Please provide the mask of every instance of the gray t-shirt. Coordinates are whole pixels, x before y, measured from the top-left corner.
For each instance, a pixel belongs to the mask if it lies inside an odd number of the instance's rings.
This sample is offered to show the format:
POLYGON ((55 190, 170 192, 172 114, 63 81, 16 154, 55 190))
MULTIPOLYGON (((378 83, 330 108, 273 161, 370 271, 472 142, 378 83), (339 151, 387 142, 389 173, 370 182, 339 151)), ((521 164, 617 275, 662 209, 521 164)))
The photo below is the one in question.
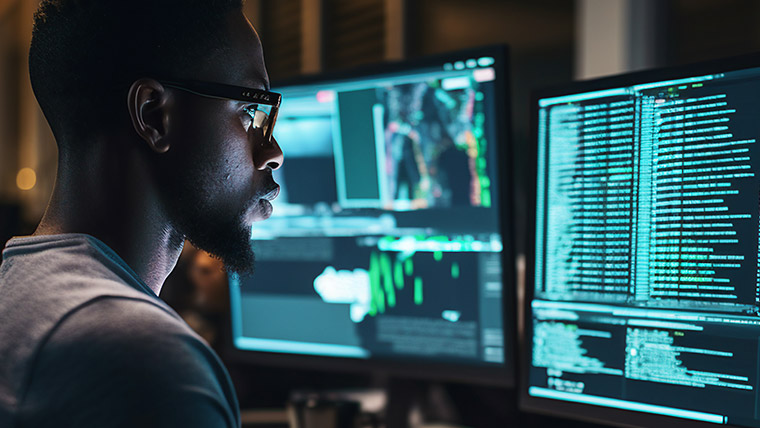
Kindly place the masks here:
POLYGON ((93 237, 81 234, 13 238, 6 246, 0 271, 0 427, 240 427, 237 399, 228 374, 218 358, 203 340, 170 308, 153 293, 115 252, 93 237))

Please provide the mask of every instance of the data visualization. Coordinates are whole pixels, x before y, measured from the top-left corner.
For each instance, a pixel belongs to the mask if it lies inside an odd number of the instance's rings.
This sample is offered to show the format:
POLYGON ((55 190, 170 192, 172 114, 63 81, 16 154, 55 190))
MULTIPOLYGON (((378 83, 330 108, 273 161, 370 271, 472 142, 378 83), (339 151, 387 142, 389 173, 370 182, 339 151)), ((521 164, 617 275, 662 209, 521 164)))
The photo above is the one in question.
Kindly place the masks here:
POLYGON ((270 219, 253 226, 252 243, 256 256, 256 272, 249 278, 231 278, 233 340, 237 349, 273 353, 462 364, 477 367, 499 367, 505 364, 502 293, 502 236, 500 223, 499 142, 505 136, 504 118, 498 116, 496 84, 502 69, 496 56, 480 55, 379 74, 276 88, 284 94, 275 135, 287 160, 273 175, 282 188, 270 219))
POLYGON ((650 82, 538 99, 538 154, 535 279, 532 307, 532 352, 528 394, 534 397, 738 426, 760 426, 758 384, 760 333, 760 259, 758 253, 760 234, 760 153, 757 146, 760 132, 760 69, 748 69, 650 82))

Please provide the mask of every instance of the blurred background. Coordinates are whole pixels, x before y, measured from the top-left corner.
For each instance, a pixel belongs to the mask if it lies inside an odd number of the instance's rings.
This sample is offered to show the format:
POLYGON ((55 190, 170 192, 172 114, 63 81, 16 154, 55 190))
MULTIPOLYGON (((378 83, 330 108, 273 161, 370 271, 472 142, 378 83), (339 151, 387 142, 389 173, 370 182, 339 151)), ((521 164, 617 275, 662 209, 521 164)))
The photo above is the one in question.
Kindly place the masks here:
MULTIPOLYGON (((262 38, 268 70, 274 82, 304 75, 497 43, 507 43, 511 49, 513 143, 517 159, 529 144, 529 102, 531 90, 576 79, 588 78, 646 68, 681 64, 760 50, 760 1, 745 0, 467 0, 248 0, 244 9, 262 38)), ((4 242, 10 235, 30 233, 43 213, 54 182, 57 154, 54 140, 33 96, 28 78, 27 57, 31 34, 33 13, 39 0, 0 0, 0 240, 4 242)))
MULTIPOLYGON (((308 74, 339 70, 390 60, 398 60, 495 43, 507 43, 511 49, 513 142, 517 159, 529 143, 529 98, 532 89, 567 81, 660 66, 681 64, 760 50, 760 28, 755 24, 760 15, 760 1, 745 0, 468 0, 248 0, 244 10, 262 37, 268 69, 273 82, 308 74)), ((28 78, 27 57, 32 25, 32 16, 39 0, 0 0, 0 240, 5 241, 10 235, 30 233, 44 210, 54 182, 57 155, 54 140, 33 96, 28 78)))
MULTIPOLYGON (((522 176, 520 160, 530 147, 530 93, 534 89, 570 81, 654 67, 677 65, 760 50, 760 2, 753 0, 317 0, 247 0, 244 10, 262 37, 267 68, 275 87, 277 82, 306 75, 498 43, 509 44, 511 56, 512 140, 518 177, 522 176)), ((30 234, 43 213, 54 183, 57 158, 56 144, 32 93, 28 78, 27 57, 31 35, 32 17, 39 0, 0 0, 0 243, 14 235, 30 234)), ((224 328, 228 309, 227 280, 219 262, 188 246, 161 295, 223 356, 224 328)), ((290 385, 298 384, 316 388, 358 384, 356 376, 334 375, 322 377, 313 373, 291 371, 261 370, 228 362, 243 407, 276 407, 287 396, 290 385), (266 383, 271 381, 265 394, 249 385, 266 383)), ((480 392, 476 399, 486 402, 501 393, 480 392)), ((526 187, 517 182, 518 198, 526 198, 518 189, 526 187)), ((449 390, 452 396, 472 394, 449 390)), ((518 227, 524 220, 518 213, 518 227)))

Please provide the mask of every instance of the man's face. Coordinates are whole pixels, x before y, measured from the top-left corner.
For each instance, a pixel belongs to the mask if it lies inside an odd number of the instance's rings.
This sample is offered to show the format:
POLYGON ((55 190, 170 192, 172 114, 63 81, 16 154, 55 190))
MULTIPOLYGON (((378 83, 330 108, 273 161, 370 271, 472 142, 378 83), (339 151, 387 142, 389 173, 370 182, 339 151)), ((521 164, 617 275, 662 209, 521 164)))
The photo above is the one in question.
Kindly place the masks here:
MULTIPOLYGON (((278 195, 279 187, 272 178, 272 170, 279 168, 283 161, 282 152, 274 138, 266 142, 260 129, 249 129, 250 117, 244 109, 251 103, 203 97, 183 91, 171 89, 170 112, 166 124, 171 145, 157 167, 163 202, 174 227, 196 246, 222 259, 229 270, 247 274, 253 269, 254 255, 249 243, 252 222, 268 218, 272 210, 269 201, 278 195)), ((229 45, 219 60, 208 66, 193 79, 268 90, 269 85, 260 42, 255 32, 241 13, 234 13, 228 20, 229 45)))

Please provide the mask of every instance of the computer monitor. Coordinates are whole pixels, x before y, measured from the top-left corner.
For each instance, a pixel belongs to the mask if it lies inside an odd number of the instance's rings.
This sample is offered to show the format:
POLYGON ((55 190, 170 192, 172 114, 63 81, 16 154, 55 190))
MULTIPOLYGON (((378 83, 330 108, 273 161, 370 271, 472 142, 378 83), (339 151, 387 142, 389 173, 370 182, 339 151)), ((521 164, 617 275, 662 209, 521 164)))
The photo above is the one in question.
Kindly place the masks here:
POLYGON ((506 50, 502 46, 374 67, 340 75, 316 76, 273 87, 284 95, 274 135, 285 153, 284 166, 273 173, 281 188, 271 219, 253 225, 252 243, 256 256, 255 273, 248 278, 230 277, 233 344, 251 361, 307 367, 364 370, 378 369, 388 373, 502 384, 512 383, 511 309, 505 316, 503 306, 513 304, 509 296, 514 291, 510 234, 504 230, 509 223, 508 135, 506 50))
POLYGON ((629 426, 710 426, 718 423, 744 427, 760 427, 760 313, 759 200, 760 190, 760 55, 570 84, 537 94, 534 101, 537 151, 535 247, 528 265, 533 284, 527 288, 522 390, 522 408, 629 426))

